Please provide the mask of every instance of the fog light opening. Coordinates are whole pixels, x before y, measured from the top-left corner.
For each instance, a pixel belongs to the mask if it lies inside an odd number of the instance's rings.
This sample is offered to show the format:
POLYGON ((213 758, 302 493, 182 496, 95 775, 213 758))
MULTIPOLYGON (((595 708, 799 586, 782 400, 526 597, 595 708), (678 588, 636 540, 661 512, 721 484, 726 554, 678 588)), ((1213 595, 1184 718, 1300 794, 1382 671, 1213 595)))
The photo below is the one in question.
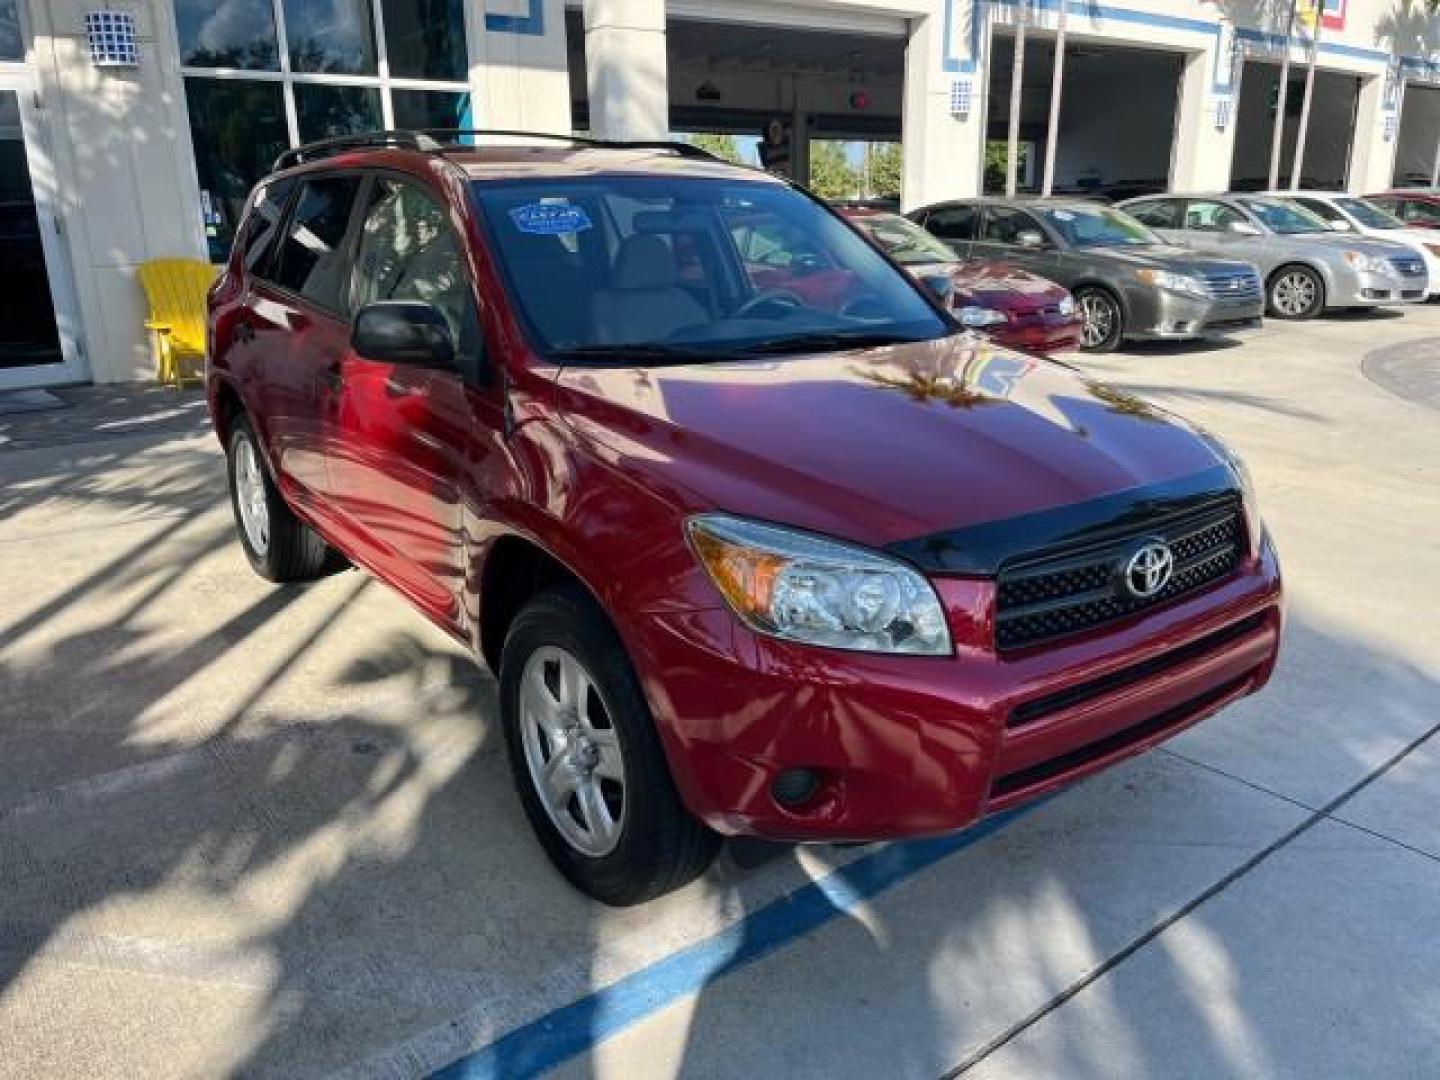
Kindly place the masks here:
POLYGON ((802 806, 814 796, 820 787, 820 778, 814 770, 804 767, 788 769, 778 774, 772 782, 771 793, 776 803, 783 807, 792 809, 802 806))

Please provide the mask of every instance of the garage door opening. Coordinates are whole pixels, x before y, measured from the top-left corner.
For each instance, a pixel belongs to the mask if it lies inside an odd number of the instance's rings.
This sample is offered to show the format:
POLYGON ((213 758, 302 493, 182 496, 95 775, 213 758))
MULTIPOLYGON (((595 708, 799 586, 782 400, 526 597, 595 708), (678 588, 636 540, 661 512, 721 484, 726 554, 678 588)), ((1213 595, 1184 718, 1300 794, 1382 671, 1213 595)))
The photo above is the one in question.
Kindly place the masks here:
MULTIPOLYGON (((1347 185, 1361 80, 1358 76, 1330 71, 1316 70, 1300 186, 1321 189, 1344 189, 1347 185)), ((1269 187, 1273 124, 1278 110, 1280 65, 1262 61, 1247 61, 1244 66, 1236 125, 1231 187, 1236 190, 1263 190, 1269 187)), ((1279 185, 1290 186, 1304 93, 1305 69, 1291 68, 1286 97, 1279 185)))
POLYGON ((1405 90, 1397 139, 1397 147, 1393 183, 1398 187, 1428 186, 1437 183, 1437 168, 1440 164, 1440 86, 1409 84, 1405 90))
MULTIPOLYGON (((743 163, 773 167, 830 198, 898 200, 906 28, 900 20, 876 20, 875 31, 832 31, 772 24, 762 25, 673 17, 667 21, 667 59, 671 134, 743 163), (762 154, 760 142, 771 125, 778 125, 777 144, 762 154)), ((567 11, 573 117, 577 131, 589 130, 583 22, 580 11, 567 11)))
MULTIPOLYGON (((1181 80, 1186 57, 1183 53, 1101 44, 1072 36, 1067 39, 1060 120, 1055 151, 1054 193, 1102 195, 1116 200, 1169 189, 1181 80)), ((1018 185, 1022 191, 1037 192, 1042 182, 1055 54, 1054 40, 1027 34, 1021 103, 1020 128, 1021 148, 1018 185)), ((996 194, 1004 190, 1014 47, 1013 35, 998 32, 993 45, 988 92, 985 191, 996 194)))

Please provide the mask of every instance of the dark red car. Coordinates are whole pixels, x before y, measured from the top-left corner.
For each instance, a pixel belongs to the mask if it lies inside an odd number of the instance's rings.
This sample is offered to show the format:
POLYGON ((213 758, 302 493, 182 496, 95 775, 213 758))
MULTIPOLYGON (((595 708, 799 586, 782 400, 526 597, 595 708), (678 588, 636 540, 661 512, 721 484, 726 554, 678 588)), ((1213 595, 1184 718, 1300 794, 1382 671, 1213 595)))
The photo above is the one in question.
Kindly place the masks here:
POLYGON ((939 288, 963 324, 982 331, 1001 344, 1040 355, 1079 350, 1084 322, 1069 291, 1058 283, 998 261, 961 262, 949 246, 900 214, 866 207, 840 207, 840 212, 908 272, 931 288, 939 288))
POLYGON ((547 853, 577 886, 609 904, 633 903, 677 887, 704 870, 724 833, 810 841, 908 837, 957 829, 1141 751, 1265 684, 1275 663, 1281 624, 1280 573, 1242 467, 1217 441, 1126 395, 964 333, 944 307, 822 204, 779 179, 716 161, 692 149, 570 143, 474 148, 392 133, 291 150, 253 194, 230 259, 210 296, 209 404, 224 447, 239 539, 253 568, 274 582, 312 579, 348 561, 385 581, 499 675, 499 717, 521 801, 547 853), (846 291, 815 303, 757 277, 742 248, 759 228, 845 274, 846 291))
POLYGON ((1440 230, 1440 190, 1430 189, 1397 189, 1388 192, 1365 196, 1366 200, 1374 203, 1404 222, 1407 226, 1440 230))

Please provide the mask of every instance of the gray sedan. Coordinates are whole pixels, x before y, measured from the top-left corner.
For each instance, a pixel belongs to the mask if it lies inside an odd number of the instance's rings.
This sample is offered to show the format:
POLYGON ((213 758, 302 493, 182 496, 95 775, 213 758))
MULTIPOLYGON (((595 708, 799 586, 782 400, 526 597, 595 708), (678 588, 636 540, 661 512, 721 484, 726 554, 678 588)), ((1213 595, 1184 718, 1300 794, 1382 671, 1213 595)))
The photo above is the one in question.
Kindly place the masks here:
POLYGON ((1256 269, 1246 261, 1208 257, 1167 243, 1131 217, 1112 208, 1079 199, 974 199, 934 205, 912 212, 911 218, 950 245, 962 259, 1005 261, 1067 286, 1085 316, 1081 347, 1088 351, 1110 351, 1127 339, 1189 339, 1258 326, 1263 312, 1262 284, 1256 269))
POLYGON ((1428 277, 1423 260, 1409 248, 1389 241, 1333 231, 1324 220, 1285 199, 1261 195, 1149 196, 1125 202, 1122 208, 1166 238, 1204 253, 1242 258, 1257 264, 1265 278, 1269 314, 1281 319, 1308 319, 1328 308, 1351 308, 1424 301, 1428 291, 1428 277))

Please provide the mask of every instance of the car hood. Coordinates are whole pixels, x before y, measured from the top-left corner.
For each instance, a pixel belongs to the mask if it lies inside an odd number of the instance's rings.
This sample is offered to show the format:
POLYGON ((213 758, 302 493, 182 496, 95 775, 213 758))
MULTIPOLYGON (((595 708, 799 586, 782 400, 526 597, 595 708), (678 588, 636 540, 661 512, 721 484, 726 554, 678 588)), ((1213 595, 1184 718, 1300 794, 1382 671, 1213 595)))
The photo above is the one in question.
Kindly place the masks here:
POLYGON ((1231 272, 1250 267, 1251 264, 1236 260, 1203 255, 1189 248, 1168 244, 1158 244, 1132 247, 1110 247, 1077 249, 1075 253, 1081 257, 1098 257, 1117 265, 1138 268, 1162 269, 1186 274, 1231 272))
POLYGON ((801 357, 645 368, 566 368, 557 379, 558 405, 567 422, 622 472, 658 492, 670 492, 693 509, 716 509, 799 526, 875 546, 1101 497, 1214 469, 1221 460, 1209 442, 1157 407, 1079 376, 1061 364, 1011 352, 976 336, 962 334, 930 342, 801 357))

